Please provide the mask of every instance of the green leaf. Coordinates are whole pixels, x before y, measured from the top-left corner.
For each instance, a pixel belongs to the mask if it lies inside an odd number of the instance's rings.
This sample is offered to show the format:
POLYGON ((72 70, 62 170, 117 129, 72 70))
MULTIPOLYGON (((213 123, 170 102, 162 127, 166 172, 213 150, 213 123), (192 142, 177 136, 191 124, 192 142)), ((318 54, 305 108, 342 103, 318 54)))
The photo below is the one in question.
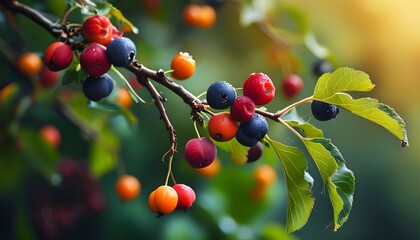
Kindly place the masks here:
POLYGON ((287 234, 285 231, 284 226, 280 225, 282 224, 274 223, 270 223, 264 225, 261 230, 261 239, 264 240, 296 240, 297 238, 291 234, 287 234))
MULTIPOLYGON (((135 34, 139 33, 138 32, 138 29, 127 19, 124 16, 120 10, 114 7, 113 6, 110 10, 110 14, 114 17, 119 21, 123 23, 124 25, 124 26, 128 27, 129 30, 135 34)), ((124 29, 126 29, 125 27, 124 29)))
POLYGON ((105 129, 101 134, 94 142, 92 146, 89 161, 90 168, 92 175, 96 177, 100 177, 104 174, 111 170, 116 166, 117 162, 117 152, 119 147, 119 143, 118 139, 115 134, 111 131, 105 129))
POLYGON ((373 98, 365 98, 353 99, 349 94, 343 92, 354 91, 370 91, 374 86, 371 82, 368 75, 362 71, 354 70, 350 68, 340 68, 332 73, 326 73, 320 77, 315 87, 313 99, 336 105, 349 111, 359 116, 369 120, 385 128, 399 139, 401 140, 401 146, 405 146, 408 145, 407 133, 406 134, 405 123, 401 117, 395 112, 395 110, 373 98))
POLYGON ((238 165, 243 165, 247 162, 247 158, 249 147, 244 146, 239 143, 235 138, 231 140, 226 142, 222 142, 214 141, 214 140, 210 138, 215 144, 216 146, 225 151, 230 153, 231 155, 231 159, 238 165))
POLYGON ((314 89, 314 98, 319 99, 325 99, 332 96, 338 92, 359 91, 369 91, 373 89, 375 85, 371 82, 368 75, 362 71, 351 69, 352 68, 342 67, 344 68, 339 68, 332 73, 325 73, 319 78, 317 83, 314 89))
POLYGON ((323 132, 322 130, 317 128, 311 124, 307 122, 299 123, 301 122, 296 121, 286 120, 285 122, 290 126, 296 129, 297 129, 308 137, 323 137, 323 132))
POLYGON ((323 180, 327 187, 331 203, 333 208, 334 222, 334 229, 335 231, 344 224, 348 217, 352 208, 353 196, 355 188, 355 180, 353 172, 348 169, 345 165, 345 162, 339 150, 333 145, 329 139, 321 138, 302 138, 303 141, 309 153, 314 160, 323 180))
POLYGON ((304 226, 307 222, 314 204, 314 199, 310 190, 312 183, 307 180, 308 179, 306 170, 307 166, 306 160, 304 155, 298 148, 285 145, 279 142, 268 139, 268 143, 272 146, 277 155, 280 159, 284 171, 288 194, 288 202, 286 226, 286 232, 292 232, 297 230, 304 226))

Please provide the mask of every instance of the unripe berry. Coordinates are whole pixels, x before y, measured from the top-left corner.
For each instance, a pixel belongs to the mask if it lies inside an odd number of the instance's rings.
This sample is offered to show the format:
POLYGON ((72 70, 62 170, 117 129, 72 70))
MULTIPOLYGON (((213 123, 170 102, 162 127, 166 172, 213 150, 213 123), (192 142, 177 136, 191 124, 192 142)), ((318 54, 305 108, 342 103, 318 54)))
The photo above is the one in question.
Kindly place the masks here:
POLYGON ((87 41, 92 42, 98 43, 102 45, 107 46, 111 40, 113 32, 112 24, 108 17, 101 15, 97 15, 90 17, 84 21, 82 28, 83 34, 83 36, 87 41))
POLYGON ((209 119, 208 124, 208 129, 209 133, 212 138, 213 139, 217 141, 222 142, 228 141, 234 138, 237 132, 238 127, 236 121, 231 118, 230 113, 226 112, 221 112, 214 115, 209 119))
POLYGON ((171 68, 173 71, 171 72, 171 76, 176 79, 179 80, 185 80, 189 78, 194 74, 196 66, 196 62, 195 61, 189 53, 185 52, 178 52, 174 57, 171 62, 171 68))
POLYGON ((255 105, 264 105, 270 102, 274 98, 275 94, 275 88, 272 81, 269 76, 263 73, 252 73, 245 81, 243 88, 243 95, 250 97, 254 101, 255 105))
POLYGON ((55 126, 51 125, 44 125, 40 130, 41 137, 49 144, 54 147, 58 147, 61 141, 61 134, 60 132, 55 126))
POLYGON ((216 10, 215 12, 214 8, 208 5, 189 4, 185 6, 183 13, 184 21, 189 25, 194 27, 203 28, 208 28, 214 25, 216 21, 217 17, 216 10))
POLYGON ((311 104, 311 109, 312 113, 315 118, 316 119, 320 121, 327 121, 333 119, 337 116, 339 112, 339 108, 337 108, 337 106, 323 102, 315 100, 313 100, 311 104))
POLYGON ((153 195, 155 207, 158 213, 163 214, 168 214, 172 212, 176 208, 178 201, 178 195, 174 188, 170 186, 162 185, 156 189, 153 195))
POLYGON ((246 122, 252 119, 253 116, 255 112, 255 105, 251 98, 250 98, 246 96, 240 96, 235 99, 230 109, 230 113, 233 120, 240 122, 246 122))
POLYGON ((105 74, 103 76, 97 77, 89 76, 84 80, 83 85, 83 92, 87 98, 91 100, 92 101, 98 101, 108 96, 112 91, 114 87, 113 81, 112 80, 109 75, 105 74))
POLYGON ((106 73, 111 67, 111 65, 107 58, 106 53, 106 48, 102 45, 95 43, 93 43, 87 47, 81 52, 80 57, 80 63, 81 67, 87 74, 91 76, 98 77, 106 73))
POLYGON ((52 71, 59 71, 64 69, 68 67, 71 63, 73 59, 73 52, 70 46, 62 42, 54 42, 48 46, 44 53, 43 60, 45 65, 52 71))
POLYGON ((213 83, 209 86, 209 87, 207 91, 206 98, 207 102, 211 108, 216 109, 225 109, 231 106, 235 100, 237 95, 235 88, 229 83, 225 81, 218 81, 213 83))
POLYGON ((176 209, 181 210, 185 210, 191 208, 192 205, 196 199, 196 195, 193 189, 190 187, 184 184, 175 184, 174 186, 173 184, 173 189, 177 192, 178 196, 178 200, 177 204, 176 209))
POLYGON ((300 76, 295 74, 289 74, 284 77, 282 83, 282 87, 284 95, 288 98, 293 98, 297 96, 299 94, 303 87, 303 82, 300 76))
POLYGON ((111 41, 108 45, 106 51, 106 55, 110 63, 118 67, 126 67, 135 59, 136 53, 136 48, 135 44, 131 41, 131 39, 124 37, 120 37, 111 41))
POLYGON ((211 164, 215 159, 217 155, 217 149, 214 143, 206 137, 196 138, 191 139, 186 143, 184 151, 184 156, 187 162, 191 167, 196 168, 202 168, 207 166, 211 164))
POLYGON ((19 71, 21 73, 29 76, 37 74, 42 70, 42 61, 39 55, 33 52, 26 52, 18 57, 16 61, 16 67, 19 71))
POLYGON ((139 180, 134 176, 130 175, 124 175, 117 179, 115 189, 117 194, 120 199, 124 201, 130 201, 134 199, 140 194, 141 190, 141 184, 139 180))

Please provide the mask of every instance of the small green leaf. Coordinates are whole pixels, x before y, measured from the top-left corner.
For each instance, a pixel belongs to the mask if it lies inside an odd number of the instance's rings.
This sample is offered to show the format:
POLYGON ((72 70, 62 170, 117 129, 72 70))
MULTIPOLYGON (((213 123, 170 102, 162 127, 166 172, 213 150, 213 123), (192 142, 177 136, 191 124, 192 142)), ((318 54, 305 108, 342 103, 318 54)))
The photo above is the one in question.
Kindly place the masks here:
POLYGON ((296 240, 297 238, 291 234, 287 234, 284 228, 285 227, 280 224, 276 223, 270 223, 264 225, 261 231, 261 239, 264 240, 296 240))
POLYGON ((359 116, 369 120, 383 127, 397 137, 401 142, 401 146, 409 145, 404 121, 395 111, 395 110, 373 98, 365 98, 353 99, 349 94, 343 92, 352 91, 370 91, 374 86, 371 82, 368 75, 361 71, 354 70, 350 68, 340 68, 332 73, 326 73, 320 77, 314 91, 313 99, 336 105, 349 111, 359 116))
POLYGON ((310 190, 312 183, 307 180, 308 179, 306 170, 307 166, 306 160, 304 155, 298 148, 285 145, 279 142, 268 139, 268 142, 273 148, 280 160, 284 170, 288 193, 288 202, 286 226, 286 231, 291 232, 295 231, 303 227, 307 222, 314 204, 314 199, 310 190))
POLYGON ((294 128, 299 130, 308 137, 323 137, 323 132, 322 130, 317 128, 311 124, 307 122, 299 123, 301 122, 296 121, 286 120, 285 122, 290 126, 294 128))
POLYGON ((321 138, 302 138, 303 141, 309 153, 314 160, 323 180, 327 187, 331 203, 333 208, 334 222, 334 230, 336 230, 343 225, 346 220, 347 220, 351 210, 355 185, 355 179, 352 171, 351 171, 345 166, 345 162, 339 150, 333 145, 329 139, 321 138))
POLYGON ((129 30, 135 34, 139 33, 138 32, 138 29, 127 19, 124 16, 120 10, 115 7, 112 7, 110 10, 110 14, 117 19, 117 20, 122 22, 129 30))

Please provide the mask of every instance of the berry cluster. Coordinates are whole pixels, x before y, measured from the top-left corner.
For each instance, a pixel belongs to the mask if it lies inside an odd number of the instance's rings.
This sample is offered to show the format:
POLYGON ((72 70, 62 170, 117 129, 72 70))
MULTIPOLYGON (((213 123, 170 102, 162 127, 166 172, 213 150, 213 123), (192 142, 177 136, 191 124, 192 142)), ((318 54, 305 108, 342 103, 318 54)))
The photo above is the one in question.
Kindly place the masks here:
POLYGON ((220 112, 213 115, 208 122, 208 130, 210 135, 213 140, 222 142, 231 140, 235 137, 240 144, 250 147, 256 144, 265 136, 268 131, 268 124, 265 118, 261 115, 255 112, 256 106, 261 106, 270 102, 275 97, 275 88, 272 81, 269 76, 263 73, 252 73, 245 81, 243 85, 243 96, 237 96, 236 90, 230 83, 223 81, 219 81, 212 84, 208 88, 206 97, 207 103, 211 108, 220 110, 230 108, 228 112, 220 112))
POLYGON ((156 213, 160 216, 173 212, 175 209, 180 210, 184 210, 190 209, 196 198, 196 195, 193 189, 187 185, 183 184, 174 184, 173 186, 163 185, 160 186, 150 193, 148 200, 148 206, 151 211, 156 213))
MULTIPOLYGON (((117 67, 127 67, 135 59, 136 53, 136 46, 128 37, 122 37, 122 33, 113 25, 108 17, 101 15, 95 15, 85 20, 82 26, 82 34, 88 45, 79 53, 80 65, 81 68, 87 75, 83 82, 83 92, 89 100, 98 101, 110 95, 114 88, 114 84, 111 78, 107 73, 113 65, 117 67)), ((73 49, 67 44, 63 42, 54 42, 44 51, 44 62, 50 71, 60 71, 68 67, 73 62, 73 49)))

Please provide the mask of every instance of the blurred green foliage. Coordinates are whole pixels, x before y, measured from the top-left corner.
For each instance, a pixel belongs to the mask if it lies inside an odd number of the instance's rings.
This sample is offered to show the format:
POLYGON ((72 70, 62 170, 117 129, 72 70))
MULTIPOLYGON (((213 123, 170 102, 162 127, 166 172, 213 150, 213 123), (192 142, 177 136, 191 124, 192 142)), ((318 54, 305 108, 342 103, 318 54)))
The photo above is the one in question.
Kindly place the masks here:
MULTIPOLYGON (((6 54, 0 54, 0 89, 12 82, 16 86, 8 97, 0 101, 0 239, 39 239, 39 213, 45 218, 49 213, 38 209, 47 209, 35 204, 44 195, 57 202, 63 196, 73 199, 64 193, 73 187, 60 179, 58 164, 63 158, 72 158, 79 166, 88 166, 99 185, 93 187, 85 182, 76 187, 99 189, 107 205, 100 211, 90 211, 74 225, 62 225, 59 239, 275 239, 420 239, 420 192, 418 188, 420 164, 416 147, 420 133, 416 125, 420 118, 419 110, 405 108, 402 115, 407 122, 412 148, 401 149, 394 137, 376 125, 343 111, 335 121, 316 123, 340 150, 357 179, 353 208, 348 220, 339 231, 333 233, 332 210, 322 179, 313 162, 308 161, 308 170, 314 178, 313 192, 316 201, 308 222, 302 229, 288 236, 284 235, 287 200, 284 177, 278 160, 271 151, 259 162, 272 165, 278 171, 278 179, 262 202, 252 202, 249 195, 253 185, 253 170, 258 162, 238 167, 228 154, 219 150, 222 168, 218 175, 210 179, 205 178, 189 167, 182 158, 182 146, 195 135, 189 107, 173 93, 158 85, 157 87, 167 98, 166 109, 177 131, 179 152, 174 158, 174 174, 178 181, 190 185, 197 192, 197 201, 192 209, 158 218, 147 208, 147 195, 164 181, 168 165, 160 160, 169 147, 168 134, 156 108, 152 105, 134 104, 129 112, 117 106, 97 105, 89 107, 76 83, 43 91, 36 89, 34 96, 26 97, 34 90, 25 78, 14 69, 6 54), (121 171, 137 176, 143 185, 139 199, 129 203, 123 203, 116 197, 114 184, 121 171), (44 124, 54 124, 62 133, 62 140, 58 149, 51 148, 37 133, 44 124), (130 120, 132 115, 137 118, 137 124, 130 120)), ((214 27, 204 30, 188 27, 182 20, 182 9, 189 1, 158 1, 159 8, 150 8, 151 0, 111 1, 139 30, 138 34, 126 34, 137 44, 138 60, 150 68, 169 70, 171 57, 179 51, 188 51, 197 62, 197 70, 192 79, 180 83, 196 96, 205 91, 211 82, 225 80, 238 87, 251 72, 266 72, 275 82, 279 89, 284 67, 272 55, 276 46, 252 24, 244 26, 244 16, 228 3, 218 8, 218 21, 214 27)), ((320 38, 328 38, 333 29, 311 29, 310 14, 285 0, 283 5, 270 15, 284 31, 285 39, 291 42, 293 67, 305 80, 305 87, 299 98, 312 95, 316 80, 311 71, 312 64, 317 60, 316 51, 309 51, 303 42, 303 34, 310 30, 326 34, 320 38)), ((5 14, 0 13, 0 48, 4 49, 4 43, 14 49, 13 55, 26 51, 41 53, 54 39, 31 21, 17 14, 16 28, 7 23, 5 14)), ((62 16, 65 1, 46 0, 42 1, 24 0, 23 2, 50 16, 62 16)), ((289 145, 304 146, 279 124, 270 123, 270 137, 289 145)), ((276 100, 266 107, 274 111, 290 104, 290 100, 277 93, 276 100)), ((349 64, 333 53, 337 50, 325 46, 332 55, 328 56, 336 66, 345 66, 349 64)), ((310 109, 306 105, 298 109, 303 119, 310 119, 310 109)), ((79 22, 82 16, 75 11, 68 20, 79 22)), ((152 97, 141 89, 138 94, 150 103, 152 97)), ((131 73, 121 70, 128 80, 131 73)), ((369 74, 368 66, 360 66, 369 74)), ((116 80, 117 85, 124 85, 122 81, 116 80)))

